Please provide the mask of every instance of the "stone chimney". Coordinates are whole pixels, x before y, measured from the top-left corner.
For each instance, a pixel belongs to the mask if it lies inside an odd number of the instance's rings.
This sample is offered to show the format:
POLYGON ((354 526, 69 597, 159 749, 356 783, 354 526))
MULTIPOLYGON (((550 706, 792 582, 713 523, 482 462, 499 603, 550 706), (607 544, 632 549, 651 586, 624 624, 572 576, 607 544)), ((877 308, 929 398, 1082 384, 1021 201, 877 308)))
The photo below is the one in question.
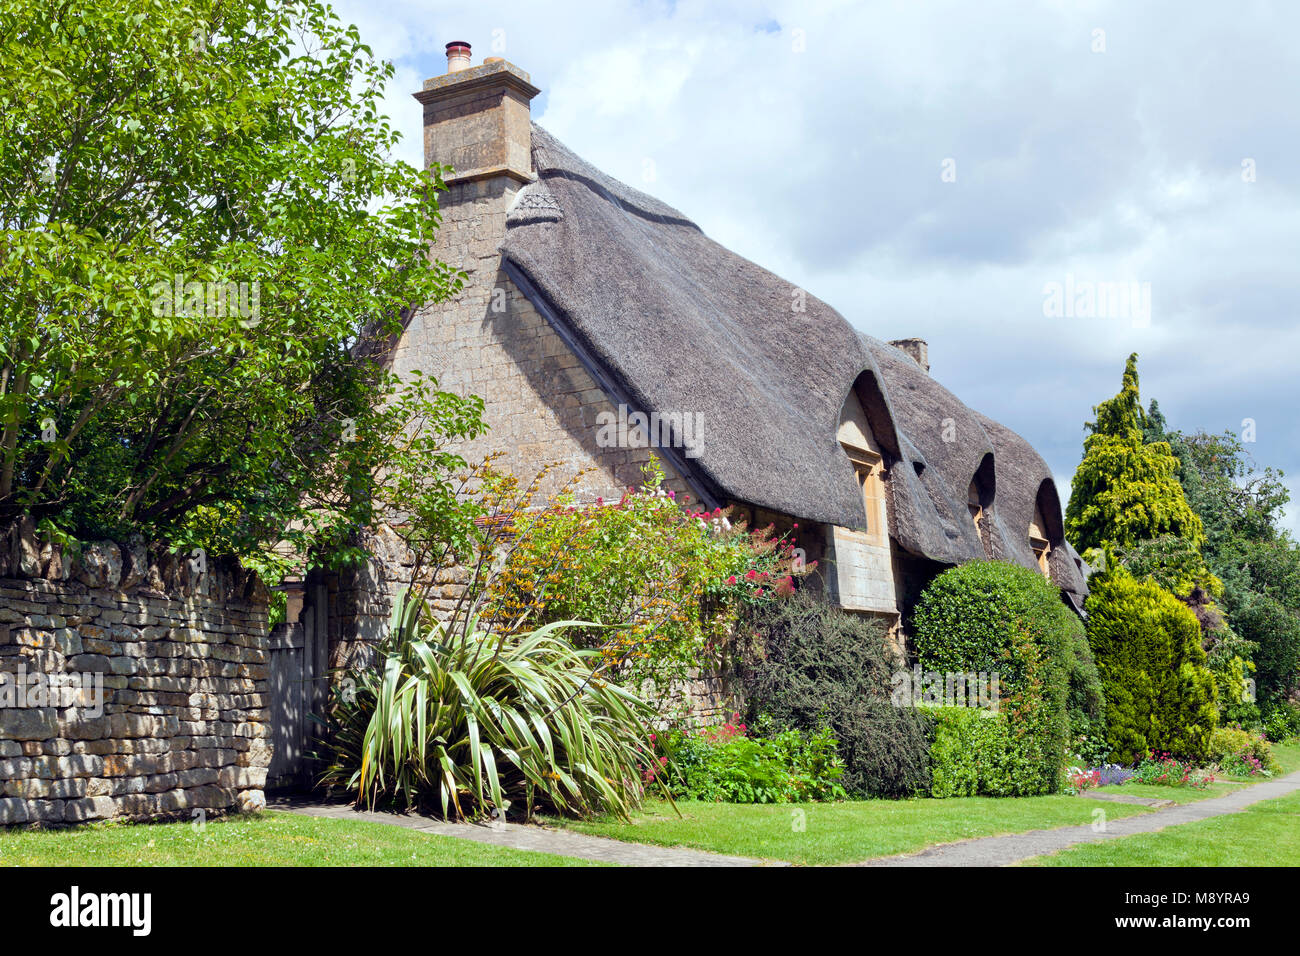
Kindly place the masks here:
POLYGON ((470 44, 458 41, 447 45, 448 73, 427 80, 414 96, 424 107, 424 148, 426 165, 440 163, 453 166, 455 171, 447 180, 449 185, 503 177, 524 185, 532 180, 530 102, 540 91, 530 81, 529 75, 514 65, 495 57, 476 67, 470 65, 470 44))
POLYGON ((928 358, 928 346, 925 340, 918 338, 907 338, 898 340, 892 340, 888 343, 909 355, 925 372, 929 373, 930 369, 928 358))

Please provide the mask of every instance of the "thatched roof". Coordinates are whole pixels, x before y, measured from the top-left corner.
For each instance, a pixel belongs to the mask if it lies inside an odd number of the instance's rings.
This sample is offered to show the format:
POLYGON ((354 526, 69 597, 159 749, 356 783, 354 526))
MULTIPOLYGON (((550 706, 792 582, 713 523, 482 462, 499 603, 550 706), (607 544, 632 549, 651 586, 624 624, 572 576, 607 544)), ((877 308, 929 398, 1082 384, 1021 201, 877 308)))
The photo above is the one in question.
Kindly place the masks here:
POLYGON ((901 548, 950 565, 986 555, 966 508, 968 487, 988 454, 994 464, 981 473, 992 495, 989 542, 995 556, 1036 568, 1027 532, 1040 493, 1054 546, 1053 577, 1077 595, 1087 588, 1061 533, 1059 500, 1047 465, 1023 438, 968 408, 899 349, 854 330, 838 311, 716 243, 680 212, 597 171, 534 124, 533 159, 540 180, 522 190, 508 216, 503 252, 507 267, 600 372, 599 376, 643 411, 703 413, 703 450, 684 464, 715 497, 737 499, 800 518, 847 527, 861 527, 865 516, 853 471, 835 436, 844 402, 855 387, 886 457, 891 495, 891 531, 901 548))

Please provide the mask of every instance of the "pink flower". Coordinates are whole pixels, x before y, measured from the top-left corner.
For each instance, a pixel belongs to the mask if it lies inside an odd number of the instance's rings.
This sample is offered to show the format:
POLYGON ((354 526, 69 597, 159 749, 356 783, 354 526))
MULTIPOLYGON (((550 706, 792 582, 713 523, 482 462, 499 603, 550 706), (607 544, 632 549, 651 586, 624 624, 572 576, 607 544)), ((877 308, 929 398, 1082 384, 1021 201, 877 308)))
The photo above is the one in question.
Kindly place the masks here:
POLYGON ((745 580, 754 580, 757 576, 757 572, 751 568, 745 575, 745 580))
POLYGON ((729 585, 733 585, 737 583, 737 578, 733 575, 728 577, 726 583, 729 585))

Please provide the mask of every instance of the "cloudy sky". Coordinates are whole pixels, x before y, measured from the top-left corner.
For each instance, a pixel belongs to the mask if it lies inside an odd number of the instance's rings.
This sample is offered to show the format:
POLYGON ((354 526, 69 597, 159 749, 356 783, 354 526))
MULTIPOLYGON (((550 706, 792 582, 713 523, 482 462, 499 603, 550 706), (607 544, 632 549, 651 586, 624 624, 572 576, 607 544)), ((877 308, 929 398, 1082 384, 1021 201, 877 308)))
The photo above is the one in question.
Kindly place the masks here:
POLYGON ((1300 52, 1300 4, 1253 2, 894 2, 511 2, 491 0, 336 0, 336 8, 398 72, 388 96, 389 113, 410 133, 403 158, 419 164, 420 107, 409 96, 426 77, 445 72, 444 43, 470 41, 475 58, 500 55, 529 72, 543 92, 533 103, 533 118, 595 166, 680 208, 715 239, 831 303, 857 327, 880 338, 925 337, 934 375, 969 404, 1026 435, 1050 463, 1064 492, 1080 456, 1084 422, 1096 402, 1116 392, 1126 355, 1139 352, 1144 400, 1155 396, 1175 428, 1241 431, 1253 419, 1257 441, 1247 446, 1260 463, 1281 467, 1300 499, 1300 428, 1295 415, 1300 287, 1300 52), (1129 296, 1101 303, 1111 289, 1129 296))

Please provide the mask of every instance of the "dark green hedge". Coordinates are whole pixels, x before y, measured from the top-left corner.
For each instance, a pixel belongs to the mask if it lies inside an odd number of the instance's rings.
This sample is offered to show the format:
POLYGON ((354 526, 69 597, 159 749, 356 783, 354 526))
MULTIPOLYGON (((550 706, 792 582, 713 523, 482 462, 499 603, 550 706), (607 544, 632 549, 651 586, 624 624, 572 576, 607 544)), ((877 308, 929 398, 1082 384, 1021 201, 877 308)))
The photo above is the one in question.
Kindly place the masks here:
POLYGON ((891 676, 905 665, 887 641, 885 626, 877 620, 845 612, 801 590, 787 600, 767 603, 750 610, 747 622, 758 636, 758 652, 744 665, 742 677, 751 724, 765 717, 770 725, 813 733, 829 725, 837 738, 846 769, 841 781, 851 796, 905 796, 929 790, 929 717, 924 712, 891 704, 891 676))

